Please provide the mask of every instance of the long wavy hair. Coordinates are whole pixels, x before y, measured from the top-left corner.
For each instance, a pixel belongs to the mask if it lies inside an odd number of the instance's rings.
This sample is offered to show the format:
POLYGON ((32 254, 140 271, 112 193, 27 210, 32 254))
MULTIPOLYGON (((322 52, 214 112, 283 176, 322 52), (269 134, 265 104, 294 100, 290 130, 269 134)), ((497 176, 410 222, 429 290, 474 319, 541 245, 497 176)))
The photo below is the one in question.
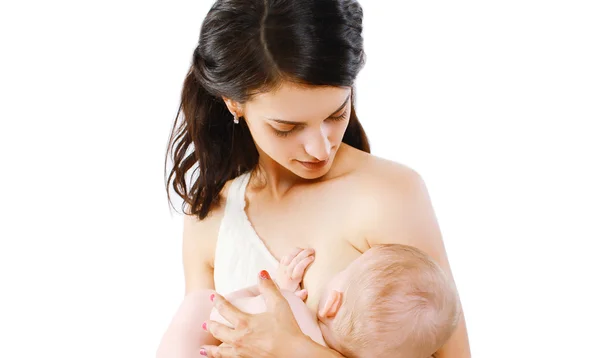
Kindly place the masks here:
POLYGON ((258 152, 245 121, 235 124, 223 100, 223 96, 243 104, 257 94, 275 89, 286 81, 309 86, 352 86, 352 108, 348 126, 343 138, 344 143, 370 153, 368 140, 354 110, 355 98, 354 82, 365 61, 362 33, 363 10, 356 0, 216 0, 202 23, 198 44, 193 54, 192 63, 183 84, 179 109, 170 135, 165 162, 165 182, 168 198, 172 205, 169 186, 183 199, 182 210, 202 220, 219 204, 220 194, 226 182, 254 168, 258 163, 258 152), (169 158, 174 166, 167 171, 169 158))

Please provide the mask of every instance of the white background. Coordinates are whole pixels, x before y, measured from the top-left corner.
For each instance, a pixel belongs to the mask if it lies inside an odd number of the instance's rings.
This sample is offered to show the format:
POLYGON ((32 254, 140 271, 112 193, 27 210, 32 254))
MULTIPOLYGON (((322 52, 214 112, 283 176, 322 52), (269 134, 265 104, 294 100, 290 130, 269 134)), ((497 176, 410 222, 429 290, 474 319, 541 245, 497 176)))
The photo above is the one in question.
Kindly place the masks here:
MULTIPOLYGON (((407 164, 421 173, 430 189, 466 314, 473 356, 478 358, 595 356, 600 316, 598 245, 600 238, 600 129, 600 12, 596 1, 434 1, 406 2, 363 0, 367 65, 359 77, 357 111, 369 135, 374 154, 407 164)), ((170 212, 164 188, 163 162, 169 131, 176 113, 182 82, 191 60, 202 20, 212 1, 65 1, 3 2, 0 6, 0 211, 0 357, 152 357, 159 340, 184 293, 181 260, 181 215, 170 212)))

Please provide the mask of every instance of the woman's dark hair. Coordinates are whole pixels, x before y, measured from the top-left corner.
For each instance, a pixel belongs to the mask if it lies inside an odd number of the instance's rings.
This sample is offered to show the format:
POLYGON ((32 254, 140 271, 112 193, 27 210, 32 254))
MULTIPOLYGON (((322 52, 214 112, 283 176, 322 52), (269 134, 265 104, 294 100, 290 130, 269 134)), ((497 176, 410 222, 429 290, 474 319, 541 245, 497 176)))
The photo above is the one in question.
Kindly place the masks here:
POLYGON ((184 81, 178 113, 170 135, 165 164, 166 187, 170 203, 169 184, 175 191, 184 201, 182 208, 189 206, 188 214, 204 219, 219 202, 221 191, 227 181, 255 168, 258 162, 258 152, 244 119, 234 125, 233 118, 222 98, 229 98, 242 104, 256 94, 275 89, 286 81, 311 86, 352 86, 353 103, 348 126, 342 142, 369 153, 368 140, 354 110, 354 82, 365 61, 362 33, 362 9, 356 0, 217 0, 209 11, 201 27, 199 42, 193 54, 192 64, 184 81), (167 178, 167 164, 171 153, 173 166, 167 178), (187 184, 186 177, 189 173, 191 188, 187 184))

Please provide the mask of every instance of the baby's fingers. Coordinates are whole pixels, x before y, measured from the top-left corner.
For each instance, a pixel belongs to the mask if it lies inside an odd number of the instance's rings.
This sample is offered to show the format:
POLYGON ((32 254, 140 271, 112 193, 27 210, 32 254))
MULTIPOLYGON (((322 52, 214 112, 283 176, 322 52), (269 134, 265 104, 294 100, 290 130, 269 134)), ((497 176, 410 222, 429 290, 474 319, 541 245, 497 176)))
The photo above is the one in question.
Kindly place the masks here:
POLYGON ((302 279, 308 266, 314 261, 314 255, 312 255, 305 258, 301 261, 294 267, 293 268, 290 277, 295 280, 299 280, 302 279))
POLYGON ((303 301, 305 301, 307 298, 307 290, 305 289, 304 289, 294 292, 295 295, 303 301))
POLYGON ((283 256, 280 262, 281 265, 288 266, 297 255, 302 252, 303 249, 299 248, 296 247, 290 254, 283 256))
POLYGON ((292 268, 297 265, 303 260, 308 257, 312 255, 314 255, 314 249, 305 249, 298 253, 292 260, 289 266, 292 268))

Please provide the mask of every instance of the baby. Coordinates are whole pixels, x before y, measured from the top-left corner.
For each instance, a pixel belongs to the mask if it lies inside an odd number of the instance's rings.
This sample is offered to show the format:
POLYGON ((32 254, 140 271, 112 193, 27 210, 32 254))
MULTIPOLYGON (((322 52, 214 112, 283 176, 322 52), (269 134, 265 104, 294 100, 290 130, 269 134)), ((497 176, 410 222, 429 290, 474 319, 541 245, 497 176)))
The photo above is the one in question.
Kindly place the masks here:
MULTIPOLYGON (((274 279, 289 304, 302 331, 316 342, 336 350, 348 358, 361 357, 389 357, 424 358, 429 357, 443 345, 453 332, 459 317, 457 293, 440 267, 424 253, 413 247, 396 244, 374 246, 332 278, 321 294, 316 318, 302 300, 306 298, 306 290, 300 290, 299 285, 307 267, 312 261, 314 252, 310 250, 298 250, 282 259, 274 279)), ((226 296, 234 306, 247 313, 260 313, 266 310, 265 303, 255 286, 226 296)), ((210 319, 231 326, 228 322, 213 309, 210 319)))

